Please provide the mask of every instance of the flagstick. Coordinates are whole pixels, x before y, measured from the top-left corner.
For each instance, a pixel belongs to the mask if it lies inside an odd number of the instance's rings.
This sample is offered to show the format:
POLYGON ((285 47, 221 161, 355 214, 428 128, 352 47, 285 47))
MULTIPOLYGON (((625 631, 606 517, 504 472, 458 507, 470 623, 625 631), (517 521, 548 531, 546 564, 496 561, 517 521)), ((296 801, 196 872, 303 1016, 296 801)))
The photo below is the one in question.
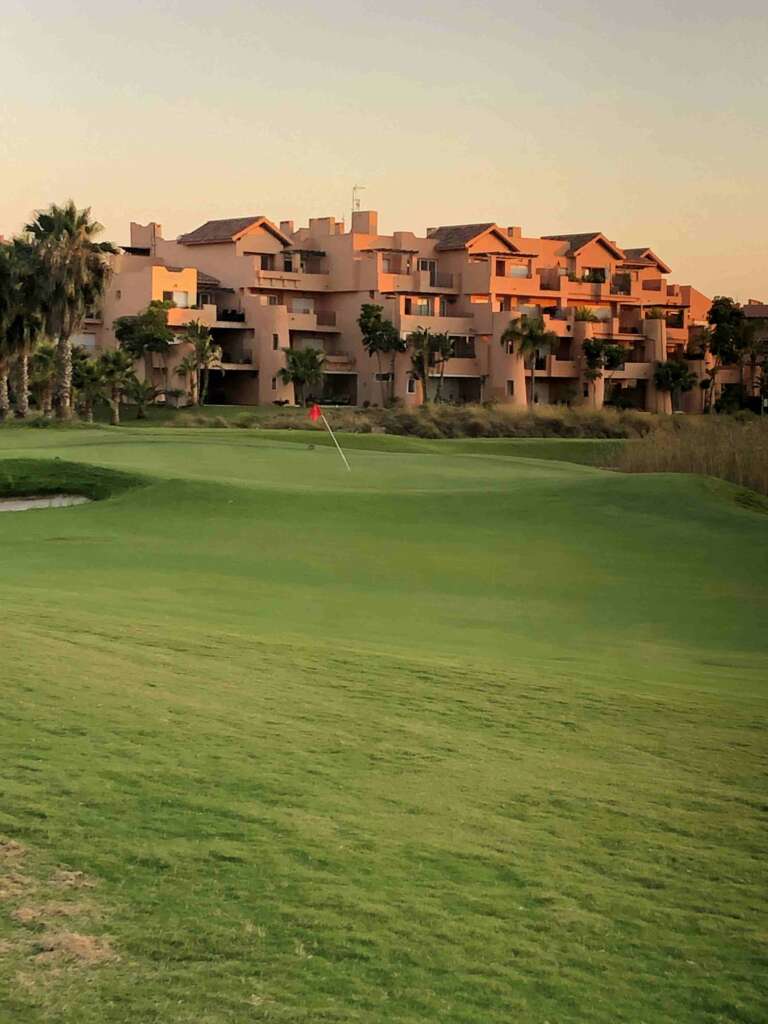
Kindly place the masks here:
POLYGON ((344 453, 343 452, 327 420, 324 413, 321 412, 321 417, 337 449, 348 471, 351 472, 351 468, 344 453))

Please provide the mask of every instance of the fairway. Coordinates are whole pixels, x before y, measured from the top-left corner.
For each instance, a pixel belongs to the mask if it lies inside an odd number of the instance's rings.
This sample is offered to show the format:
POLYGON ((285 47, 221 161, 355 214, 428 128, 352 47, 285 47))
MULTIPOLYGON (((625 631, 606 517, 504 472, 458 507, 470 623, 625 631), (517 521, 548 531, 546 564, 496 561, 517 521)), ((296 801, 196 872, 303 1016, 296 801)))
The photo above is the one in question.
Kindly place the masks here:
POLYGON ((308 433, 144 427, 0 431, 0 482, 5 459, 58 459, 129 474, 108 501, 0 516, 0 678, 3 707, 0 837, 0 1021, 18 1024, 227 1024, 241 1021, 486 1024, 615 1024, 760 1024, 768 1012, 766 833, 766 694, 768 690, 768 516, 738 504, 728 484, 677 475, 625 475, 593 467, 599 442, 427 441, 359 435, 350 440, 350 475, 334 451, 308 433), (96 955, 56 955, 63 934, 88 936, 96 955))

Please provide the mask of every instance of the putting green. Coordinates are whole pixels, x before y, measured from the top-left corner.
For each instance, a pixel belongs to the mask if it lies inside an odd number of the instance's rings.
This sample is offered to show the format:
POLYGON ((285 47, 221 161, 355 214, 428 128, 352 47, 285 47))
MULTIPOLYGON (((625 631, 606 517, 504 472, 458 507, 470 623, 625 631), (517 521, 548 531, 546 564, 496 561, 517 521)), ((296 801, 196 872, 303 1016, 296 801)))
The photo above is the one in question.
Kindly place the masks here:
MULTIPOLYGON (((728 486, 681 476, 625 476, 569 461, 521 457, 525 442, 408 442, 386 452, 380 438, 354 437, 349 475, 333 450, 296 434, 287 441, 254 430, 0 430, 0 479, 5 459, 57 459, 144 476, 143 484, 77 508, 8 514, 0 520, 2 688, 9 725, 1 739, 6 778, 0 832, 26 847, 15 870, 39 886, 13 896, 8 906, 38 905, 58 863, 98 883, 69 925, 74 933, 108 937, 119 958, 88 965, 70 957, 60 975, 34 956, 41 938, 62 926, 41 913, 32 924, 4 915, 0 974, 15 979, 5 1006, 14 1021, 110 1022, 339 1021, 756 1021, 765 1002, 764 794, 768 517, 737 505, 728 486)), ((577 442, 550 442, 537 453, 577 458, 577 442)))

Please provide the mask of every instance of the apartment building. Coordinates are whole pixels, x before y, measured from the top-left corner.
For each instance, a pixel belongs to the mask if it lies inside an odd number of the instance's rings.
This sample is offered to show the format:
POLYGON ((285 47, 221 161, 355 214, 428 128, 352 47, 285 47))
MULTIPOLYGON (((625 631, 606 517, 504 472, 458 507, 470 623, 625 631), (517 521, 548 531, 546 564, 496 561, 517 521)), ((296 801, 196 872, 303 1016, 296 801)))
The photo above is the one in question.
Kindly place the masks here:
MULTIPOLYGON (((389 387, 387 372, 363 350, 357 320, 363 303, 379 303, 404 340, 419 326, 450 335, 454 356, 433 373, 443 373, 443 399, 456 402, 491 400, 525 406, 531 371, 500 339, 512 318, 539 315, 560 340, 556 350, 539 361, 534 371, 534 402, 586 402, 599 407, 609 398, 654 411, 671 411, 671 396, 655 389, 653 375, 656 362, 697 352, 697 334, 704 325, 711 300, 692 287, 669 283, 670 268, 648 247, 623 248, 600 231, 527 238, 520 228, 487 223, 434 227, 421 236, 405 231, 380 235, 375 211, 353 213, 350 231, 332 217, 311 219, 306 227, 295 228, 292 221, 272 222, 263 215, 211 221, 173 240, 164 238, 159 223, 131 224, 130 242, 114 260, 114 274, 99 317, 88 323, 83 341, 98 349, 115 345, 112 325, 117 316, 141 311, 153 299, 172 299, 169 322, 180 333, 192 319, 206 324, 223 351, 223 372, 212 373, 210 400, 246 404, 293 402, 293 389, 279 377, 287 349, 313 347, 324 351, 324 382, 316 397, 330 403, 380 404, 389 387), (592 337, 621 344, 627 353, 621 366, 590 385, 581 345, 592 337)), ((406 405, 418 405, 424 400, 407 351, 394 360, 394 395, 406 405)), ((179 343, 168 357, 156 358, 154 372, 158 387, 184 387, 174 370, 189 347, 179 343)), ((703 393, 697 387, 681 397, 683 410, 700 411, 703 393)), ((706 355, 687 363, 701 379, 706 375, 706 355)), ((733 370, 719 372, 716 387, 728 386, 733 370)))

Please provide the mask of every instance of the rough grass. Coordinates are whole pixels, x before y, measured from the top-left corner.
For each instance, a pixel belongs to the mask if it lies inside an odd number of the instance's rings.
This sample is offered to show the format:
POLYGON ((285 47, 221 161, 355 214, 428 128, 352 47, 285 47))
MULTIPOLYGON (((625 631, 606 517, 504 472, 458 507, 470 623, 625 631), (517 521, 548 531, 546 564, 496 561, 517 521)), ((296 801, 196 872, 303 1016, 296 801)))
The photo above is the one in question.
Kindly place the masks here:
POLYGON ((617 450, 617 467, 626 472, 641 473, 667 472, 701 474, 722 479, 768 496, 768 420, 751 416, 745 419, 725 416, 681 418, 675 425, 677 429, 670 431, 657 431, 642 440, 617 450))
MULTIPOLYGON (((659 418, 647 413, 606 409, 598 411, 560 406, 539 406, 530 411, 491 405, 469 405, 463 406, 431 405, 414 409, 332 409, 327 414, 335 429, 350 433, 381 433, 430 439, 453 438, 551 437, 584 438, 626 438, 643 436, 655 428, 659 418)), ((274 430, 314 429, 319 432, 325 429, 322 424, 310 425, 306 410, 289 408, 277 410, 261 409, 244 412, 220 407, 215 410, 184 411, 162 418, 166 425, 179 427, 258 428, 274 430)))
POLYGON ((577 450, 582 441, 439 441, 359 434, 348 475, 332 450, 253 431, 141 430, 13 432, 0 436, 0 457, 67 461, 149 479, 108 502, 5 516, 0 535, 0 698, 3 702, 1 835, 14 845, 0 886, 0 1019, 20 1024, 239 1024, 248 1020, 298 1024, 507 1024, 511 1019, 540 1024, 762 1024, 768 991, 765 949, 766 522, 697 477, 624 475, 559 461, 520 458, 519 449, 577 450))

